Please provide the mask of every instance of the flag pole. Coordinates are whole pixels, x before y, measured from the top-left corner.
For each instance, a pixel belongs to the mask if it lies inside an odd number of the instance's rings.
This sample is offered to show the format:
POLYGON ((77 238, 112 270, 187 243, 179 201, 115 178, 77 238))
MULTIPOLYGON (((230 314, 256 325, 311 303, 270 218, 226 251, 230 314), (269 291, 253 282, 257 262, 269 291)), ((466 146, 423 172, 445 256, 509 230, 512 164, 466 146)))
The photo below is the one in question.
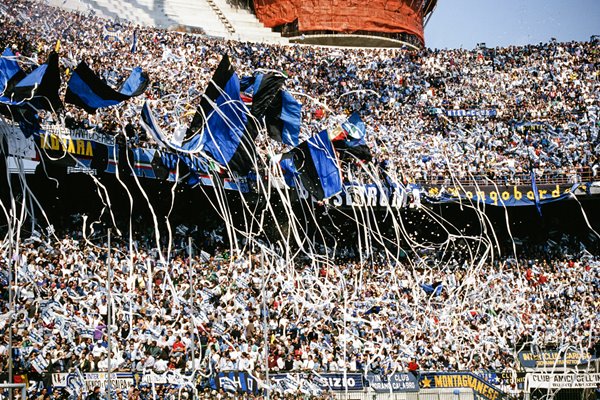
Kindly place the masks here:
POLYGON ((194 285, 192 269, 192 240, 191 235, 188 239, 188 246, 189 262, 188 269, 190 285, 190 302, 191 318, 192 326, 191 339, 192 377, 195 372, 195 331, 194 308, 194 300, 195 302, 194 293, 194 285))
MULTIPOLYGON (((9 282, 8 280, 9 294, 9 316, 8 330, 9 334, 8 341, 8 367, 9 383, 13 384, 13 342, 12 333, 14 313, 15 312, 14 297, 12 286, 13 286, 13 266, 12 268, 13 251, 12 234, 9 247, 8 270, 9 282)), ((12 387, 9 391, 9 399, 13 400, 14 396, 12 387)))
POLYGON ((264 350, 265 373, 266 381, 265 389, 266 399, 269 400, 270 396, 269 391, 269 372, 268 359, 269 355, 268 334, 267 302, 266 301, 266 268, 264 260, 264 251, 261 247, 261 266, 263 274, 262 295, 263 317, 263 328, 264 350))
POLYGON ((111 335, 111 320, 112 306, 111 304, 112 300, 111 291, 111 228, 108 228, 108 236, 107 240, 108 242, 107 265, 107 295, 108 299, 107 316, 107 324, 108 346, 108 356, 107 365, 108 369, 107 378, 107 387, 106 385, 107 398, 111 400, 111 354, 112 350, 111 335))

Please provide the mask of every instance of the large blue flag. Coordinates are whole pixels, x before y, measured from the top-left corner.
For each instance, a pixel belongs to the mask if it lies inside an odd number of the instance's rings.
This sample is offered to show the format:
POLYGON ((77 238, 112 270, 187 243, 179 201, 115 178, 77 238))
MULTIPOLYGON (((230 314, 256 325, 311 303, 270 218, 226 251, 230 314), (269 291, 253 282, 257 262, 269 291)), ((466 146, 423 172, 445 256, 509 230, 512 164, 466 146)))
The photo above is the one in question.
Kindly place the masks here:
POLYGON ((59 95, 61 81, 58 63, 58 56, 56 52, 52 52, 49 56, 47 62, 39 66, 16 83, 15 78, 24 75, 18 66, 10 65, 5 69, 4 76, 10 76, 8 83, 0 99, 0 113, 18 123, 23 133, 27 137, 42 130, 38 116, 38 110, 57 111, 63 107, 59 95))
POLYGON ((267 129, 269 136, 275 140, 282 142, 291 146, 297 146, 299 141, 301 117, 301 105, 289 92, 282 90, 277 95, 272 103, 266 118, 267 129))
POLYGON ((0 58, 0 95, 11 90, 14 85, 25 77, 25 73, 21 69, 16 61, 14 53, 7 47, 2 54, 0 58))
POLYGON ((330 140, 327 131, 322 131, 301 144, 288 153, 284 154, 280 163, 287 183, 294 180, 297 175, 304 186, 317 200, 321 200, 329 198, 342 191, 342 180, 337 158, 330 140), (294 163, 290 163, 290 157, 294 163))
POLYGON ((52 52, 49 56, 47 62, 39 66, 15 84, 0 97, 0 103, 12 106, 19 106, 28 103, 38 109, 42 109, 50 111, 56 111, 62 108, 62 103, 59 97, 59 91, 61 83, 60 73, 58 63, 58 56, 56 52, 52 52))
POLYGON ((240 81, 231 64, 228 56, 224 55, 207 88, 202 98, 200 106, 195 115, 189 130, 194 134, 188 138, 181 147, 186 151, 193 152, 201 150, 208 154, 217 162, 239 173, 247 173, 252 167, 255 156, 255 147, 254 140, 257 134, 257 128, 253 120, 249 116, 249 111, 241 99, 240 92, 240 81))
POLYGON ((76 105, 89 113, 95 113, 98 108, 113 106, 143 93, 149 84, 149 80, 146 73, 139 67, 134 68, 127 80, 123 83, 118 91, 113 89, 104 82, 90 69, 86 63, 81 61, 69 79, 67 91, 65 98, 65 102, 76 105))
POLYGON ((282 74, 270 72, 265 74, 260 73, 252 77, 244 77, 241 82, 241 89, 246 95, 252 95, 252 104, 251 109, 252 115, 260 120, 265 119, 267 132, 272 139, 293 146, 297 146, 299 141, 300 126, 301 120, 301 104, 288 92, 282 88, 286 78, 282 74))

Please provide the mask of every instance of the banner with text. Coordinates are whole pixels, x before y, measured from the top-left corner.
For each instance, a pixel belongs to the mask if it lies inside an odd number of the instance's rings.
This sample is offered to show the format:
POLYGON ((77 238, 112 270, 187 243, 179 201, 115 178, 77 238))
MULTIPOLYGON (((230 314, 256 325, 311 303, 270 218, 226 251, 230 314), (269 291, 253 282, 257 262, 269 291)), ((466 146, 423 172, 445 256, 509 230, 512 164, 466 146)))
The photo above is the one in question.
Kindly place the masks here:
POLYGON ((509 388, 512 390, 523 390, 525 383, 525 372, 519 372, 512 370, 499 371, 481 370, 472 372, 476 375, 480 377, 489 383, 496 386, 503 388, 509 388))
POLYGON ((535 352, 527 351, 522 351, 518 353, 518 358, 521 364, 525 368, 548 368, 563 369, 572 368, 587 361, 583 355, 577 352, 572 351, 568 352, 562 352, 551 350, 544 351, 535 352))
POLYGON ((471 373, 466 372, 458 373, 428 373, 422 374, 419 381, 419 385, 421 389, 436 388, 469 388, 474 390, 479 396, 488 400, 498 400, 503 394, 503 392, 483 379, 471 373))
POLYGON ((392 392, 396 393, 401 392, 419 392, 419 385, 416 376, 410 373, 396 373, 389 376, 385 375, 369 374, 367 376, 367 381, 369 382, 369 386, 377 393, 387 393, 392 392))
POLYGON ((250 393, 257 394, 259 391, 258 382, 256 378, 246 372, 240 371, 229 371, 225 372, 220 372, 215 376, 210 378, 209 383, 210 387, 215 390, 218 390, 222 389, 227 392, 240 393, 250 393))
POLYGON ((362 374, 350 373, 345 374, 341 373, 309 374, 310 373, 289 373, 287 374, 277 374, 270 376, 270 383, 274 390, 284 393, 295 393, 299 392, 304 394, 317 395, 324 391, 360 391, 364 389, 362 374))
POLYGON ((588 388, 596 388, 600 383, 600 373, 580 374, 573 373, 567 374, 541 373, 528 373, 526 376, 526 388, 543 389, 550 389, 573 388, 581 389, 588 388))
MULTIPOLYGON (((511 207, 516 206, 535 206, 535 195, 531 185, 491 186, 466 186, 462 188, 457 187, 453 187, 442 189, 438 187, 430 187, 426 188, 427 199, 432 203, 441 203, 465 201, 483 202, 490 205, 511 207)), ((579 185, 553 185, 539 184, 537 187, 541 205, 570 198, 579 185)))
MULTIPOLYGON (((68 388, 76 385, 82 379, 86 389, 86 391, 91 392, 95 387, 99 387, 103 392, 107 383, 108 373, 82 373, 81 375, 76 373, 52 373, 52 386, 59 388, 68 388)), ((116 372, 111 374, 111 384, 114 389, 128 389, 134 385, 133 373, 123 372, 116 372)))

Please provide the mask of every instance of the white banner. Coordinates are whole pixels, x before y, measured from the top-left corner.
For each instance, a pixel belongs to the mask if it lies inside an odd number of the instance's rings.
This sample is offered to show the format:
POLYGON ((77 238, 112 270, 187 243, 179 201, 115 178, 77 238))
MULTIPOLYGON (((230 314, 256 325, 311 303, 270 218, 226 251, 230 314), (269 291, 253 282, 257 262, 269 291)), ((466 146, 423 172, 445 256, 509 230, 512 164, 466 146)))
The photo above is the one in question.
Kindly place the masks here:
MULTIPOLYGON (((72 387, 77 388, 84 384, 85 384, 86 390, 90 392, 97 386, 104 390, 107 382, 107 373, 101 372, 103 373, 85 373, 80 375, 76 373, 58 373, 52 374, 52 383, 54 387, 72 387)), ((127 389, 134 386, 134 379, 132 373, 113 372, 111 375, 111 384, 114 389, 127 389)))
POLYGON ((153 372, 146 373, 143 377, 142 380, 143 383, 154 384, 169 384, 180 385, 193 384, 191 377, 183 375, 178 372, 174 371, 168 371, 162 374, 156 374, 153 372))
POLYGON ((600 373, 580 374, 575 373, 567 374, 537 373, 528 373, 526 376, 526 387, 529 388, 555 389, 566 388, 595 388, 600 382, 600 373))

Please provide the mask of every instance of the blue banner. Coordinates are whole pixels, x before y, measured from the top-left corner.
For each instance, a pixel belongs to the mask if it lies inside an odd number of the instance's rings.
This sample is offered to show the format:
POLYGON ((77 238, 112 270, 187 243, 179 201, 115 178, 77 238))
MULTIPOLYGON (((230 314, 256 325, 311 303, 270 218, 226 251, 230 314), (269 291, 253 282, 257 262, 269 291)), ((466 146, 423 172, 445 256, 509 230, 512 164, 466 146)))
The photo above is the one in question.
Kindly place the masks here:
POLYGON ((360 391, 364 389, 364 387, 361 374, 352 373, 344 375, 343 373, 339 373, 335 374, 323 374, 315 375, 314 379, 314 383, 324 390, 341 391, 360 391))
POLYGON ((503 392, 485 380, 478 376, 469 372, 457 372, 455 373, 426 373, 421 375, 419 381, 419 386, 424 389, 433 388, 468 388, 472 389, 482 398, 489 400, 496 400, 502 397, 503 392))
POLYGON ((368 374, 367 379, 371 388, 378 393, 386 393, 392 392, 396 393, 401 392, 419 392, 419 384, 416 376, 410 373, 395 373, 390 376, 384 375, 368 374))
POLYGON ((530 185, 492 186, 487 185, 477 187, 473 186, 455 187, 451 187, 441 190, 437 187, 431 187, 426 190, 427 199, 431 203, 441 203, 465 201, 483 202, 490 205, 511 207, 518 206, 536 206, 536 197, 539 197, 539 204, 542 205, 558 201, 566 200, 572 196, 579 185, 578 184, 560 185, 537 184, 534 193, 534 188, 530 185))
POLYGON ((561 352, 553 350, 548 350, 544 351, 533 352, 529 351, 522 351, 518 353, 518 358, 523 368, 554 368, 559 369, 572 368, 587 361, 582 354, 574 351, 568 352, 561 352))
POLYGON ((259 390, 258 385, 258 381, 253 376, 246 372, 240 371, 231 371, 227 372, 219 372, 216 376, 211 378, 209 384, 212 389, 216 390, 223 389, 224 391, 238 393, 249 393, 258 394, 259 390))
POLYGON ((484 370, 480 370, 478 371, 474 371, 474 374, 485 380, 487 382, 492 385, 503 387, 508 387, 514 390, 524 390, 525 372, 517 372, 513 370, 498 371, 484 370))

